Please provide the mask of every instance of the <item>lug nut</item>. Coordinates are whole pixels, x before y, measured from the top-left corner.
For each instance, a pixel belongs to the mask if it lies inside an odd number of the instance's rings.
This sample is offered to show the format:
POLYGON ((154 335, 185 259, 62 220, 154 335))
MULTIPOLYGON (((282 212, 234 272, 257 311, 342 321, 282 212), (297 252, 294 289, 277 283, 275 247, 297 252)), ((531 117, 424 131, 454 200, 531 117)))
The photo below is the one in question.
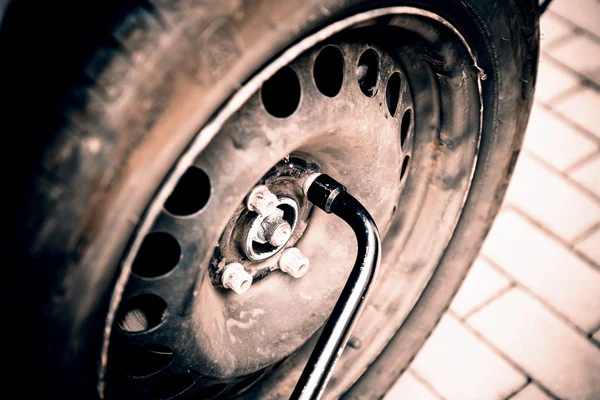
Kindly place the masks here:
POLYGON ((245 270, 242 264, 236 263, 230 263, 225 266, 222 276, 222 283, 225 288, 228 288, 234 291, 238 294, 242 294, 246 292, 250 287, 253 279, 251 275, 247 272, 245 270))
POLYGON ((268 215, 272 213, 276 210, 279 203, 277 196, 270 191, 265 185, 261 185, 254 188, 249 195, 247 201, 247 208, 251 211, 257 212, 259 215, 264 216, 268 215))
POLYGON ((292 247, 284 250, 279 261, 279 266, 282 271, 296 278, 300 278, 308 271, 310 263, 308 258, 302 254, 302 253, 298 248, 292 247))

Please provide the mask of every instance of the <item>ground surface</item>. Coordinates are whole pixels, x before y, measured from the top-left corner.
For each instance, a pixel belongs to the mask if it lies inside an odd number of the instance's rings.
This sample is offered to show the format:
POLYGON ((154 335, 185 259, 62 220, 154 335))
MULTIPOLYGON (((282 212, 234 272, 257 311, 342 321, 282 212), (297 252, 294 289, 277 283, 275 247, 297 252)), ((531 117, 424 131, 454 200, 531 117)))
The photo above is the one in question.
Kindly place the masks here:
POLYGON ((535 103, 524 146, 505 204, 478 259, 447 314, 405 375, 400 379, 386 399, 419 400, 487 400, 600 399, 600 0, 555 0, 542 20, 542 54, 535 103))

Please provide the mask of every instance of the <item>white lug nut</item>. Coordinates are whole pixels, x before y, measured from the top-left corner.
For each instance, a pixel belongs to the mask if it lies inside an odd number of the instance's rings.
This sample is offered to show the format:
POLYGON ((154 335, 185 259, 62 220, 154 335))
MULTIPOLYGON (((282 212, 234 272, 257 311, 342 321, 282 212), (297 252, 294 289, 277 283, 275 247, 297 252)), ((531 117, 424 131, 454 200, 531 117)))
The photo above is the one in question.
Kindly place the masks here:
POLYGON ((292 247, 284 250, 279 261, 279 266, 282 271, 296 278, 302 277, 308 271, 310 264, 309 260, 298 248, 292 247))
POLYGON ((222 283, 224 287, 232 290, 239 294, 243 294, 250 288, 253 279, 251 275, 247 272, 245 270, 242 264, 236 263, 230 263, 225 266, 222 276, 222 283))
POLYGON ((270 215, 272 213, 276 210, 279 203, 277 196, 270 191, 265 185, 261 185, 254 188, 249 195, 247 201, 247 208, 251 211, 256 212, 262 216, 270 215))

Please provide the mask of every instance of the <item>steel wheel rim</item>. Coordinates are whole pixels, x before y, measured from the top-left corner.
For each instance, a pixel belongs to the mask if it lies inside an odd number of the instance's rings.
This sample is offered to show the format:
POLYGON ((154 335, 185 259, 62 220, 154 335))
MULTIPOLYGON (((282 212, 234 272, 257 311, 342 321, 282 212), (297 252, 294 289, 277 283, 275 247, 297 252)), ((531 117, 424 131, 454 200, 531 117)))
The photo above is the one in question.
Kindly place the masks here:
MULTIPOLYGON (((242 100, 245 96, 252 97, 251 88, 259 86, 263 78, 276 71, 276 67, 287 60, 293 59, 302 52, 302 46, 312 47, 334 33, 352 25, 365 22, 371 19, 387 15, 402 14, 410 15, 420 18, 432 19, 457 36, 459 42, 466 46, 464 40, 452 26, 433 14, 418 9, 403 7, 393 7, 395 8, 381 9, 359 14, 331 25, 314 35, 306 39, 286 52, 276 63, 268 66, 260 73, 231 100, 218 117, 214 119, 212 124, 205 127, 188 151, 182 158, 171 176, 170 180, 178 180, 185 170, 183 166, 189 163, 192 158, 191 154, 197 154, 202 147, 209 143, 203 133, 216 134, 218 130, 217 126, 219 122, 224 122, 227 118, 227 113, 246 103, 242 100)), ((101 377, 106 364, 108 341, 115 311, 118 307, 119 297, 128 279, 129 270, 133 262, 133 258, 140 246, 143 235, 138 235, 132 245, 123 265, 123 270, 111 307, 111 312, 107 321, 107 331, 105 335, 105 348, 103 353, 101 377)), ((161 207, 169 193, 168 185, 164 185, 154 201, 161 207)), ((150 206, 139 232, 149 231, 150 222, 153 218, 153 211, 150 206)), ((480 91, 478 79, 482 76, 478 76, 471 81, 473 87, 480 91)), ((475 156, 477 151, 478 139, 470 146, 475 156)), ((467 177, 465 185, 467 191, 473 169, 471 165, 471 174, 467 177)), ((394 227, 387 224, 382 230, 394 229, 394 227)), ((476 138, 481 128, 479 124, 475 133, 476 138)), ((99 386, 101 393, 103 388, 103 381, 101 380, 99 386)), ((464 47, 465 52, 470 53, 468 47, 464 47)), ((401 20, 396 23, 401 24, 401 20)), ((403 113, 399 113, 402 118, 403 113)), ((406 182, 406 177, 402 182, 406 182)))

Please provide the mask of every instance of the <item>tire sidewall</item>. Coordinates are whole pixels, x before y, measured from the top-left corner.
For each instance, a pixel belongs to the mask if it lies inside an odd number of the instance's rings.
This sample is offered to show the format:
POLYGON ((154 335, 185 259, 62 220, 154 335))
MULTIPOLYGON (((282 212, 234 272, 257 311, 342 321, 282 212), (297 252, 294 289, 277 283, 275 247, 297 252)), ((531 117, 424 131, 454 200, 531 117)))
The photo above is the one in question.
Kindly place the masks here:
MULTIPOLYGON (((126 96, 104 104, 101 114, 93 106, 78 109, 70 125, 54 132, 57 137, 77 129, 79 167, 87 169, 80 179, 91 177, 110 184, 100 185, 85 193, 64 191, 63 197, 49 203, 39 195, 50 197, 52 192, 39 190, 39 177, 31 177, 31 184, 17 187, 24 199, 35 193, 36 202, 53 206, 31 210, 36 204, 27 203, 27 211, 42 215, 40 224, 28 224, 17 238, 17 251, 27 267, 9 279, 19 282, 32 278, 28 271, 44 271, 35 279, 40 295, 32 299, 25 296, 24 285, 17 284, 11 289, 17 300, 28 304, 29 317, 25 324, 30 333, 44 325, 46 334, 33 342, 28 334, 16 342, 27 341, 28 352, 23 361, 29 371, 43 377, 44 382, 37 388, 42 394, 68 398, 91 398, 96 396, 96 372, 106 314, 120 259, 136 226, 157 187, 198 130, 233 92, 265 63, 299 38, 332 21, 362 10, 390 3, 366 1, 322 1, 314 3, 293 0, 284 2, 224 2, 213 8, 200 6, 162 35, 145 73, 124 84, 126 96), (160 104, 147 117, 141 107, 147 97, 160 98, 160 104), (106 151, 94 152, 92 138, 99 138, 106 151), (62 222, 60 229, 52 227, 45 215, 62 222), (225 51, 234 56, 223 57, 225 51)), ((419 1, 394 2, 393 5, 411 5, 430 9, 455 24, 468 40, 488 78, 483 84, 484 124, 481 152, 471 191, 455 234, 437 271, 401 330, 405 350, 394 354, 395 364, 385 380, 377 371, 387 365, 383 356, 357 385, 359 391, 377 396, 392 383, 414 356, 443 313, 478 252, 498 210, 520 148, 531 103, 532 91, 521 89, 525 71, 537 62, 537 13, 533 3, 471 1, 467 2, 419 1), (527 19, 519 24, 514 16, 515 10, 527 19), (532 58, 523 60, 523 47, 532 58), (381 386, 374 390, 374 378, 381 386)), ((54 139, 43 154, 60 154, 69 141, 54 139)), ((107 67, 103 74, 116 74, 107 67)))

